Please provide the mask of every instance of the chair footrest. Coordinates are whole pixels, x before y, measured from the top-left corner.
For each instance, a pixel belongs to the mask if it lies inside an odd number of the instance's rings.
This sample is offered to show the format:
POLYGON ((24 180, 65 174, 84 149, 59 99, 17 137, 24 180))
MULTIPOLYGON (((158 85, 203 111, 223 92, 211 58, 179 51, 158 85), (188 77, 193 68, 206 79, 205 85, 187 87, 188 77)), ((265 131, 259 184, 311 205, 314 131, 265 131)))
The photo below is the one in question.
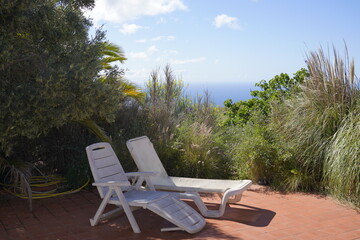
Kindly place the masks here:
POLYGON ((204 218, 197 212, 195 210, 185 203, 170 195, 169 196, 162 198, 147 205, 147 209, 148 209, 156 213, 175 225, 180 229, 186 231, 190 233, 195 233, 200 231, 205 226, 206 222, 204 218))

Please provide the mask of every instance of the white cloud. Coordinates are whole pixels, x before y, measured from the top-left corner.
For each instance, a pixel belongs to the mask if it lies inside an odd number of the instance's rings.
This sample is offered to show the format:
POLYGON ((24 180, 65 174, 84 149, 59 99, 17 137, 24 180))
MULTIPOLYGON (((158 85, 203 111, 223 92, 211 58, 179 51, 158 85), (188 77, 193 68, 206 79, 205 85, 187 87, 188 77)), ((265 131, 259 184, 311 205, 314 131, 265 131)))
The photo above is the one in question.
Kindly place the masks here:
POLYGON ((191 63, 202 62, 206 60, 206 58, 204 57, 200 57, 198 58, 189 59, 181 60, 172 60, 171 63, 176 65, 179 64, 184 64, 191 63))
POLYGON ((156 23, 158 24, 162 24, 167 22, 165 18, 160 18, 156 23))
POLYGON ((176 50, 167 50, 166 52, 170 54, 177 54, 180 53, 176 50))
POLYGON ((141 59, 147 59, 156 52, 158 51, 157 47, 153 45, 154 46, 150 46, 145 52, 130 52, 129 54, 130 58, 141 59))
POLYGON ((153 41, 160 41, 161 40, 161 36, 159 36, 154 38, 150 39, 153 41))
POLYGON ((147 52, 131 52, 129 53, 130 57, 130 58, 141 59, 146 59, 148 57, 146 53, 147 52))
POLYGON ((221 15, 216 16, 213 23, 217 29, 218 28, 225 26, 226 26, 233 29, 240 30, 241 28, 241 27, 238 22, 238 19, 235 17, 231 17, 225 14, 221 14, 221 15))
POLYGON ((153 45, 154 46, 150 46, 147 51, 148 55, 152 55, 154 53, 158 51, 157 47, 153 45))
POLYGON ((176 50, 164 50, 161 55, 159 55, 156 59, 157 62, 167 63, 172 61, 171 58, 171 56, 176 55, 180 52, 176 50))
POLYGON ((148 41, 145 39, 140 39, 135 41, 138 43, 146 43, 148 41))
POLYGON ((151 71, 151 69, 146 68, 143 68, 139 69, 130 69, 130 70, 126 72, 126 76, 129 77, 133 78, 146 79, 149 75, 151 71))
POLYGON ((177 10, 186 10, 187 8, 184 3, 180 0, 130 0, 95 0, 95 6, 91 12, 87 12, 86 14, 93 18, 95 22, 102 21, 110 22, 115 23, 122 23, 136 19, 142 16, 154 16, 162 14, 170 13, 177 10))
POLYGON ((122 27, 118 30, 125 35, 128 35, 136 33, 138 30, 144 28, 144 27, 134 24, 122 24, 122 27))
POLYGON ((158 41, 163 40, 172 41, 176 39, 176 37, 174 36, 157 36, 157 37, 150 39, 153 41, 158 41))

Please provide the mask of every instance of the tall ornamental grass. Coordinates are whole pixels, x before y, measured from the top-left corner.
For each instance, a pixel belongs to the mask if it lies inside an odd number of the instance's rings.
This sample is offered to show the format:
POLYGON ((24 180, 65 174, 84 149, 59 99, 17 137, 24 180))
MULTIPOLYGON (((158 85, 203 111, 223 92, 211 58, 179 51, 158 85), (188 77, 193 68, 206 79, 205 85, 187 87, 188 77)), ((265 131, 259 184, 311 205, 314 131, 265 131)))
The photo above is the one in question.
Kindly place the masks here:
POLYGON ((159 69, 153 70, 150 75, 150 79, 146 86, 146 95, 144 108, 148 111, 148 115, 150 123, 149 128, 149 134, 155 136, 160 141, 165 142, 171 140, 174 129, 180 123, 182 116, 188 105, 188 101, 184 93, 184 86, 181 80, 177 79, 169 65, 166 65, 163 70, 163 75, 160 74, 159 69))
POLYGON ((177 174, 183 176, 205 178, 228 178, 233 175, 232 162, 225 153, 225 149, 224 140, 222 134, 222 130, 219 126, 220 119, 217 119, 220 115, 219 109, 212 105, 209 93, 205 91, 203 95, 199 95, 193 100, 184 113, 181 121, 177 126, 174 135, 173 149, 178 150, 181 165, 178 166, 177 174))
POLYGON ((326 156, 326 160, 324 165, 325 181, 329 192, 333 195, 339 198, 352 203, 359 207, 360 207, 360 133, 360 116, 358 111, 354 111, 345 118, 341 126, 330 142, 326 156))
POLYGON ((322 183, 325 174, 324 169, 327 159, 328 150, 332 143, 332 139, 337 132, 346 116, 352 112, 357 103, 358 97, 358 82, 355 77, 354 62, 349 60, 346 49, 345 56, 341 56, 334 47, 332 56, 321 48, 318 51, 310 53, 307 57, 307 62, 310 75, 301 86, 302 91, 300 95, 287 101, 282 105, 274 107, 273 116, 272 120, 276 131, 288 144, 294 155, 294 169, 291 170, 291 174, 286 183, 291 184, 287 187, 295 191, 298 188, 309 190, 319 190, 323 187, 322 183), (297 185, 292 187, 291 183, 297 185))

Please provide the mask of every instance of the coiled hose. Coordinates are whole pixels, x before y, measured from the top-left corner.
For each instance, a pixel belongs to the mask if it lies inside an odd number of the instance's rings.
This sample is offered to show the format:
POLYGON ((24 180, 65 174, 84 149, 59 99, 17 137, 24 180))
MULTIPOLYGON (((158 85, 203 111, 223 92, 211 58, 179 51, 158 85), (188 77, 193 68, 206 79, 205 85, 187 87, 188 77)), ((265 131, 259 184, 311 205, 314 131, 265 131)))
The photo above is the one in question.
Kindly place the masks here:
MULTIPOLYGON (((60 191, 58 187, 66 182, 65 178, 61 177, 57 175, 51 175, 47 176, 35 176, 31 177, 29 183, 32 190, 32 199, 39 199, 53 197, 63 195, 70 194, 78 192, 90 183, 90 178, 88 178, 86 182, 81 186, 77 188, 69 190, 64 191, 60 191)), ((28 199, 28 196, 21 192, 20 186, 16 186, 15 184, 8 184, 0 183, 5 191, 13 195, 23 199, 28 199)))

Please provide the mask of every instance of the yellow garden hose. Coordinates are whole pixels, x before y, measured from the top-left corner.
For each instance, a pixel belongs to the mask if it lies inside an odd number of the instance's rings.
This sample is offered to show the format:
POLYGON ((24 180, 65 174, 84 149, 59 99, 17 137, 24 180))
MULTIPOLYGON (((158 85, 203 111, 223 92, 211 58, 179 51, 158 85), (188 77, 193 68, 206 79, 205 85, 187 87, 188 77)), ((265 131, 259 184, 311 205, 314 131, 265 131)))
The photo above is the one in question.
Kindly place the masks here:
MULTIPOLYGON (((50 175, 48 176, 34 176, 30 178, 30 187, 32 190, 32 199, 39 199, 53 197, 68 194, 75 193, 79 191, 89 184, 90 180, 89 177, 84 184, 78 188, 65 191, 61 192, 57 192, 58 186, 66 182, 65 178, 55 175, 50 175), (44 190, 47 188, 52 188, 48 190, 44 190), (39 190, 33 190, 35 189, 41 189, 39 190)), ((20 192, 20 187, 13 184, 6 184, 0 183, 3 187, 4 190, 20 198, 24 199, 28 199, 28 196, 20 192)))

